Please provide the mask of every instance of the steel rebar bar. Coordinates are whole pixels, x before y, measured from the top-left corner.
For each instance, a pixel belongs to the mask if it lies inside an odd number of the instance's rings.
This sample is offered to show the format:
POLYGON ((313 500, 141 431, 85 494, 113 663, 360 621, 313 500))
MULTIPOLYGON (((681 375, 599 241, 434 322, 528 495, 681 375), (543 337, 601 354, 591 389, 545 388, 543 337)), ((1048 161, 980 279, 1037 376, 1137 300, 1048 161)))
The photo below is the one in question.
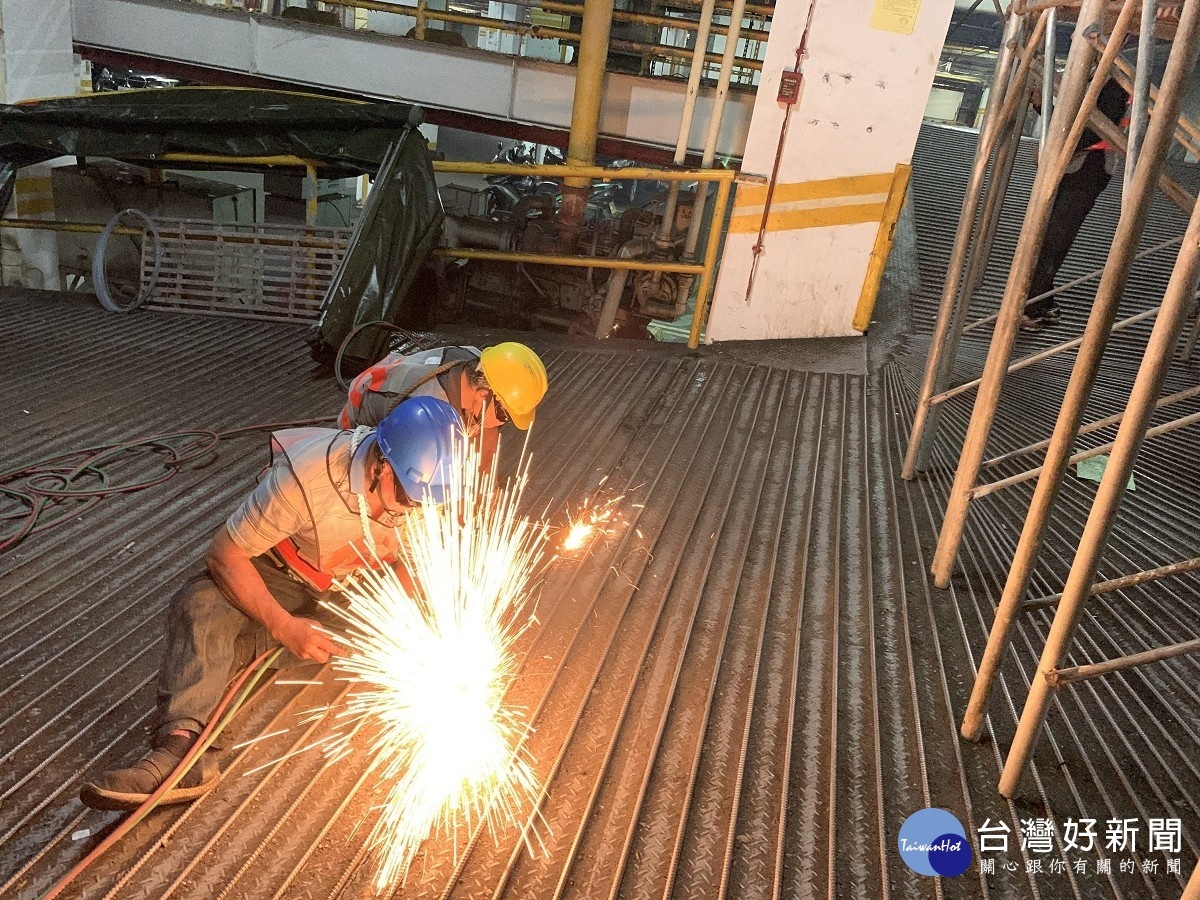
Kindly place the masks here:
MULTIPOLYGON (((1061 81, 1060 99, 1052 118, 1051 138, 1036 177, 1029 206, 1010 271, 968 430, 961 450, 954 485, 949 498, 932 565, 936 585, 943 588, 949 586, 950 573, 960 543, 969 505, 969 491, 975 484, 995 415, 1022 313, 1050 219, 1058 188, 1089 112, 1100 89, 1096 83, 1106 76, 1103 59, 1094 77, 1090 72, 1096 49, 1085 40, 1073 40, 1065 74, 1061 81)), ((1100 0, 1085 0, 1076 32, 1080 36, 1102 25, 1106 4, 1100 0)), ((1122 18, 1127 26, 1133 0, 1127 0, 1122 18)), ((1121 30, 1123 20, 1118 20, 1116 30, 1121 30)))
MULTIPOLYGON (((1183 325, 1200 277, 1200 203, 1196 206, 1169 285, 1136 378, 1112 454, 1098 490, 1039 663, 1041 674, 1056 669, 1071 643, 1127 485, 1183 325)), ((1166 148, 1155 147, 1174 123, 1181 92, 1194 66, 1200 44, 1200 0, 1186 0, 1163 84, 1162 104, 1147 133, 1145 171, 1139 166, 1136 181, 1143 184, 1153 162, 1160 164, 1166 148)), ((1014 797, 1045 718, 1052 690, 1045 678, 1034 678, 1000 782, 1001 794, 1014 797)), ((1103 316, 1094 314, 1098 327, 1103 316)), ((1027 578, 1020 584, 1022 594, 1027 578)), ((1079 426, 1075 420, 1071 433, 1079 426)))
MULTIPOLYGON (((969 740, 979 740, 998 668, 1040 550, 1046 524, 1055 503, 1059 484, 1069 462, 1071 452, 1128 278, 1134 249, 1140 240, 1149 210, 1150 200, 1172 138, 1184 87, 1195 62, 1197 44, 1194 25, 1185 38, 1175 43, 1169 60, 1159 110, 1147 132, 1142 163, 1137 170, 1130 202, 1124 206, 1105 273, 1100 284, 1031 504, 1027 515, 963 721, 962 735, 969 740)), ((1190 251, 1186 235, 1176 266, 1177 272, 1190 251)), ((1165 318, 1166 299, 1154 326, 1156 332, 1165 318)), ((1195 21, 1197 4, 1193 0, 1190 21, 1195 21)), ((1034 680, 1034 692, 1041 682, 1034 680)), ((1127 428, 1128 418, 1120 428, 1127 428)), ((977 465, 972 474, 977 477, 977 465)))

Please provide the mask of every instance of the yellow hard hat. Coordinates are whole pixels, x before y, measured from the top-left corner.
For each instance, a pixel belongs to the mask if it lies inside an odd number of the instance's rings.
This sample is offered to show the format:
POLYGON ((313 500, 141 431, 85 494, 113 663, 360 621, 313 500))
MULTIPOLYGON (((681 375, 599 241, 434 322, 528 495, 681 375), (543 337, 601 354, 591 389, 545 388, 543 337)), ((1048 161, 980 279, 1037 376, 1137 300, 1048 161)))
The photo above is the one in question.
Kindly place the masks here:
POLYGON ((526 345, 515 342, 505 342, 482 350, 480 358, 480 366, 489 386, 501 403, 515 425, 522 430, 527 430, 534 421, 536 408, 548 389, 548 381, 545 368, 539 356, 526 345))

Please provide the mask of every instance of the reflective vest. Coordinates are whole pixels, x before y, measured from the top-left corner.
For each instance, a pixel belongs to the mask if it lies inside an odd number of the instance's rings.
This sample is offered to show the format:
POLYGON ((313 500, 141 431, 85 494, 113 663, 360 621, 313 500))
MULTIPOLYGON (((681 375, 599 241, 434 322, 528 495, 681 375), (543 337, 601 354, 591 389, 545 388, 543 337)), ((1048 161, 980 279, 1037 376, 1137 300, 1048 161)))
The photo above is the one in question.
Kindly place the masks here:
POLYGON ((394 353, 360 373, 350 385, 347 402, 339 417, 338 424, 341 429, 350 429, 362 425, 375 426, 399 403, 411 396, 429 396, 450 401, 437 377, 458 363, 477 361, 481 353, 475 346, 462 347, 444 347, 405 355, 394 353))
MULTIPOLYGON (((287 541, 292 547, 275 549, 293 572, 319 590, 327 590, 331 581, 363 566, 362 558, 372 559, 365 543, 356 497, 349 488, 351 434, 328 429, 302 428, 272 433, 271 445, 273 465, 287 465, 300 487, 309 516, 309 526, 300 530, 287 541), (289 558, 292 548, 299 562, 289 558)), ((394 528, 369 520, 369 526, 382 561, 389 562, 397 558, 399 542, 394 528)))

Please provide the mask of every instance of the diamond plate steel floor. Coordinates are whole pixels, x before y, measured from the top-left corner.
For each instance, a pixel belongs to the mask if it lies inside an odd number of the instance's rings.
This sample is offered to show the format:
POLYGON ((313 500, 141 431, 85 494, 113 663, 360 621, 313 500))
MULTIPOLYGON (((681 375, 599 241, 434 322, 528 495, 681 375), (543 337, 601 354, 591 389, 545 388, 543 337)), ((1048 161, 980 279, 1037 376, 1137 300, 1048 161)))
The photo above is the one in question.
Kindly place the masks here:
MULTIPOLYGON (((1038 755, 1038 782, 1027 800, 1010 804, 994 788, 1042 618, 1026 624, 992 716, 997 742, 962 744, 956 730, 1022 508, 1013 500, 991 503, 972 525, 961 573, 950 592, 934 591, 924 576, 946 485, 941 473, 909 486, 896 478, 924 348, 918 335, 847 354, 798 346, 702 352, 538 338, 553 384, 530 443, 536 462, 528 503, 562 522, 565 503, 621 494, 622 525, 586 554, 556 562, 542 588, 538 622, 520 645, 521 674, 513 694, 535 719, 531 745, 544 785, 545 853, 525 853, 519 827, 431 842, 398 897, 469 898, 875 898, 1178 897, 1175 875, 1063 876, 1025 873, 1026 854, 1014 846, 1018 870, 931 880, 906 868, 896 850, 900 824, 919 807, 947 807, 969 828, 1046 814, 1182 816, 1187 836, 1183 876, 1191 869, 1198 823, 1196 661, 1180 660, 1095 684, 1069 695, 1038 755)), ((0 560, 0 894, 40 896, 113 825, 114 815, 85 811, 74 796, 85 773, 136 757, 152 702, 163 607, 182 575, 198 568, 204 545, 267 460, 262 435, 223 441, 214 460, 142 492, 113 498, 56 529, 30 537, 0 560)), ((313 379, 298 327, 152 313, 113 316, 72 297, 0 293, 8 438, 0 452, 4 470, 64 449, 182 428, 225 428, 336 413, 341 401, 333 381, 313 379)), ((321 685, 267 687, 241 716, 231 741, 287 729, 283 735, 226 753, 223 783, 192 807, 157 811, 67 892, 74 897, 355 897, 372 895, 364 840, 377 794, 357 756, 328 767, 313 753, 257 769, 312 740, 294 714, 334 700, 342 686, 325 676, 321 685)), ((1197 620, 1195 588, 1171 606, 1163 596, 1114 613, 1084 648, 1106 656, 1197 620)), ((1196 525, 1193 506, 1166 504, 1147 475, 1146 516, 1115 566, 1155 556, 1196 525)), ((1162 490, 1194 491, 1184 450, 1164 450, 1162 490)), ((1009 416, 1001 430, 1013 439, 1044 426, 1044 416, 1009 416)), ((1067 493, 1078 509, 1087 497, 1083 486, 1067 493)), ((1053 368, 1030 384, 1056 383, 1053 368)))

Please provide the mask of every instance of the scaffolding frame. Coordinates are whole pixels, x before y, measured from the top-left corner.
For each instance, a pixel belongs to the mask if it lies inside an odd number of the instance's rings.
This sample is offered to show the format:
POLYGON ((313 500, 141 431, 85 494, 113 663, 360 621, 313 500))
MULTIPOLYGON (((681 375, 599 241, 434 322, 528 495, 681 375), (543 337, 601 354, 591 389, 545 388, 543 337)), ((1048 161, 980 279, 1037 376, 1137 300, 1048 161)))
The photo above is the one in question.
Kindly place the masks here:
MULTIPOLYGON (((964 739, 980 740, 1002 659, 1019 616, 1029 609, 1055 607, 1052 622, 1000 781, 1000 793, 1015 797, 1055 691, 1074 682, 1200 650, 1199 638, 1095 664, 1062 667, 1089 597, 1200 568, 1200 560, 1187 560, 1096 584, 1097 571, 1137 456, 1145 439, 1196 423, 1200 415, 1184 416, 1151 429, 1154 411, 1200 393, 1198 388, 1161 398, 1162 387, 1200 285, 1200 203, 1163 171, 1167 151, 1175 138, 1189 148, 1200 147, 1200 131, 1179 114, 1182 94, 1200 51, 1200 0, 1014 0, 1006 15, 1005 32, 935 326, 902 473, 909 481, 928 465, 944 401, 974 388, 976 395, 931 568, 938 587, 948 588, 971 500, 1036 477, 1037 483, 979 668, 961 730, 964 739), (1042 296, 1052 296, 1098 275, 1100 279, 1083 336, 1012 362, 1020 321, 1061 179, 1086 128, 1091 128, 1127 159, 1121 214, 1105 268, 1042 296), (1006 374, 1071 350, 1078 352, 1051 438, 984 462, 1006 374), (1048 115, 1043 127, 1037 175, 998 313, 968 325, 968 308, 985 275, 1033 85, 1041 85, 1048 115), (1025 597, 1062 479, 1070 463, 1105 452, 1111 452, 1062 594, 1027 601, 1025 597), (1154 324, 1124 412, 1086 425, 1082 419, 1111 333, 1154 316, 1154 324), (1181 244, 1161 306, 1117 322, 1118 308, 1135 259, 1181 244), (1184 236, 1137 253, 1156 187, 1191 217, 1184 236), (991 322, 993 333, 981 378, 950 386, 962 334, 991 322), (1133 96, 1130 138, 1095 108, 1101 89, 1112 76, 1133 96), (1040 450, 1046 452, 1042 465, 1006 479, 980 485, 982 469, 1040 450), (1052 18, 1075 17, 1076 29, 1061 78, 1054 71, 1052 18), (1155 90, 1148 77, 1154 50, 1151 32, 1173 38, 1161 87, 1155 90), (1117 424, 1114 442, 1074 455, 1076 436, 1117 424), (1139 34, 1138 65, 1129 66, 1117 56, 1128 35, 1139 34)), ((1187 357, 1200 334, 1200 318, 1184 344, 1187 357)))

